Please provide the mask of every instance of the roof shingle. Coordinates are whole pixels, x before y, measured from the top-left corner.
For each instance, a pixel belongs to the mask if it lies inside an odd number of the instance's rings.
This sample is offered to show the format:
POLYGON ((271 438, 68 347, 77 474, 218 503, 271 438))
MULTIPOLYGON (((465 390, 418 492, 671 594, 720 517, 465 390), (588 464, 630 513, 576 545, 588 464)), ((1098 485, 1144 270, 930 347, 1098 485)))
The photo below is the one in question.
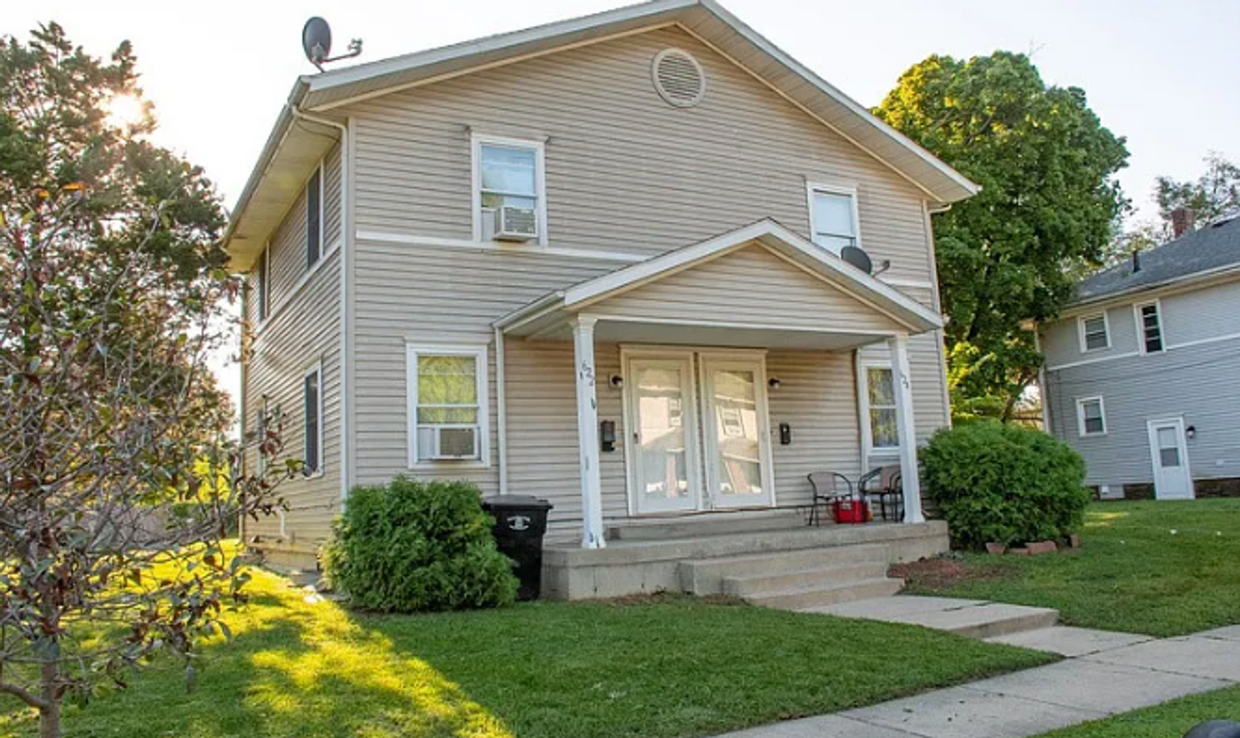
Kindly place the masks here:
POLYGON ((1078 284, 1073 303, 1078 304, 1116 295, 1155 287, 1174 282, 1184 278, 1233 265, 1240 265, 1240 216, 1208 225, 1156 248, 1139 254, 1140 270, 1134 272, 1131 260, 1092 275, 1078 284))

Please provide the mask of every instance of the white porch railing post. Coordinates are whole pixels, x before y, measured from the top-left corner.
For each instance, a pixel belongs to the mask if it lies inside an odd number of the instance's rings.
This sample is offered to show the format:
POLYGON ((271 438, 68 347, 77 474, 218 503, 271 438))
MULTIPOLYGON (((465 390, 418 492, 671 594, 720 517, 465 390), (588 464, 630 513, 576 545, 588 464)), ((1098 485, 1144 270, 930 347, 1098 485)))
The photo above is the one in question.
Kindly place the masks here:
POLYGON ((917 450, 910 368, 908 356, 908 336, 901 335, 892 337, 888 341, 891 357, 893 385, 899 447, 905 523, 920 523, 925 521, 922 509, 917 458, 917 450))
POLYGON ((573 329, 575 356, 579 454, 582 491, 583 536, 582 548, 605 548, 602 512, 597 403, 595 381, 594 334, 595 318, 580 316, 573 321, 573 329))

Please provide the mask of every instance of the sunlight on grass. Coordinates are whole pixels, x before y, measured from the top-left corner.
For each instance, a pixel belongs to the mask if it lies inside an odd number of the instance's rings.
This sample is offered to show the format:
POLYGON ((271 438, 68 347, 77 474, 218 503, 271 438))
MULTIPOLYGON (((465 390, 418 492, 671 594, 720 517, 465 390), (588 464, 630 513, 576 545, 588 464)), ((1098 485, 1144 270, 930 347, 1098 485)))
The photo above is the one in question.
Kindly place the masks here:
POLYGON ((1120 521, 1130 516, 1127 512, 1110 511, 1106 512, 1092 510, 1085 515, 1084 528, 1099 528, 1112 526, 1116 521, 1120 521))

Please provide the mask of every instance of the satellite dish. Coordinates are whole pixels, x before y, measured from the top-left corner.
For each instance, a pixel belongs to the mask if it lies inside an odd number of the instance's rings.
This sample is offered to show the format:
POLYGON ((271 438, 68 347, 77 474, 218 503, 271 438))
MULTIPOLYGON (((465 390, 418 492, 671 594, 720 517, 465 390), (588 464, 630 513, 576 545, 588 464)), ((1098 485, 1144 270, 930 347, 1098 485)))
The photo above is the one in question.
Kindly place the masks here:
POLYGON ((334 57, 330 57, 331 47, 331 32, 330 27, 324 19, 316 16, 309 19, 303 27, 302 38, 303 49, 307 59, 322 72, 324 64, 339 60, 359 56, 362 50, 362 39, 352 39, 349 44, 347 53, 334 57))
POLYGON ((331 48, 331 31, 329 25, 323 18, 315 16, 310 18, 303 27, 302 38, 303 49, 308 60, 322 71, 322 65, 328 58, 331 48))
POLYGON ((868 274, 872 273, 873 267, 871 259, 865 251, 858 247, 850 245, 842 248, 840 255, 843 260, 868 274))

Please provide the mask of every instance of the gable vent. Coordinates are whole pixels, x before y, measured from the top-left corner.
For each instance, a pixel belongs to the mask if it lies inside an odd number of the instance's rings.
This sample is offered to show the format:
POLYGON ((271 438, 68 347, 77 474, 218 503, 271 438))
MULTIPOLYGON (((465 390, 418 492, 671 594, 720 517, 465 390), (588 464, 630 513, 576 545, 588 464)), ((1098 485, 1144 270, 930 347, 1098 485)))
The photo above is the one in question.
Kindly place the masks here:
POLYGON ((662 51, 655 56, 652 67, 652 75, 655 87, 661 97, 670 104, 677 107, 689 107, 698 104, 705 94, 706 82, 704 71, 696 59, 685 50, 670 48, 662 51))

